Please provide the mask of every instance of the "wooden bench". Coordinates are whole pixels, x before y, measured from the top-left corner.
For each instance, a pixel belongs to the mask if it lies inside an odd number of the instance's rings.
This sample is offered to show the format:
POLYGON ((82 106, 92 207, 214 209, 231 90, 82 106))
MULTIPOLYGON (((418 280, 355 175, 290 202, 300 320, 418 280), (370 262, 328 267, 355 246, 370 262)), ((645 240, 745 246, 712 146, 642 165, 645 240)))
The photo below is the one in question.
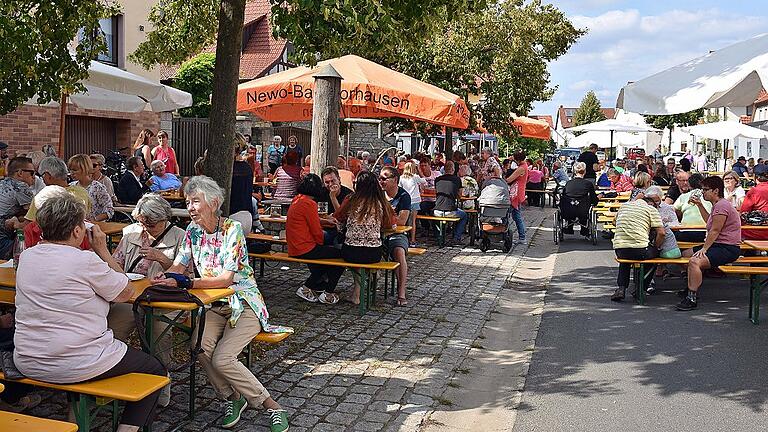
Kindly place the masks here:
POLYGON ((427 249, 425 248, 413 247, 409 247, 408 250, 408 255, 412 255, 417 256, 424 255, 427 251, 427 249))
POLYGON ((718 268, 726 274, 733 274, 746 275, 750 277, 750 284, 749 305, 748 318, 755 325, 759 324, 760 295, 765 285, 765 281, 760 281, 759 276, 768 276, 768 267, 738 266, 740 265, 725 265, 718 268))
POLYGON ((420 215, 416 215, 416 220, 424 220, 434 222, 438 230, 438 245, 442 247, 445 243, 445 227, 447 223, 453 223, 461 221, 459 217, 451 216, 440 216, 420 215))
MULTIPOLYGON (((264 264, 266 260, 276 261, 344 267, 352 270, 360 287, 360 295, 359 314, 364 315, 374 302, 375 298, 377 283, 377 271, 393 272, 401 265, 397 262, 387 261, 382 261, 370 264, 360 264, 347 262, 340 258, 328 259, 315 259, 315 260, 292 257, 286 253, 280 252, 269 252, 260 254, 249 253, 249 258, 260 259, 260 276, 263 277, 264 269, 264 264)), ((394 274, 391 280, 394 287, 394 274)), ((385 286, 385 299, 387 292, 385 286)))
MULTIPOLYGON (((272 236, 268 234, 260 233, 250 233, 246 235, 246 239, 260 241, 278 244, 285 245, 287 244, 287 240, 284 238, 279 238, 279 236, 272 236)), ((424 248, 408 248, 408 255, 412 255, 416 256, 425 254, 428 250, 424 248)))
MULTIPOLYGON (((269 333, 261 331, 252 341, 252 342, 268 344, 273 345, 277 344, 288 338, 292 333, 269 333)), ((245 355, 245 365, 250 369, 252 362, 252 347, 250 342, 246 347, 244 351, 245 355)))
POLYGON ((13 432, 75 432, 79 429, 76 424, 67 422, 42 418, 2 411, 0 411, 0 431, 13 432))
MULTIPOLYGON (((11 381, 23 384, 67 392, 72 405, 79 431, 90 431, 92 422, 102 407, 111 405, 113 429, 116 429, 118 422, 118 401, 133 402, 139 401, 166 386, 170 381, 169 377, 138 373, 132 373, 105 379, 74 384, 54 384, 27 378, 11 381), (96 406, 95 410, 91 411, 91 406, 96 406)), ((6 381, 4 374, 0 371, 0 380, 6 381)), ((1 430, 14 430, 12 429, 0 429, 1 430)))
MULTIPOLYGON (((644 274, 644 269, 645 265, 687 265, 690 260, 686 256, 679 258, 657 258, 646 260, 629 260, 616 258, 617 263, 631 264, 635 270, 634 277, 638 303, 643 306, 645 302, 645 294, 644 279, 640 275, 644 274)), ((747 257, 741 256, 732 264, 745 264, 749 265, 758 264, 768 264, 768 256, 753 256, 747 257)), ((747 269, 751 267, 742 267, 741 268, 747 269)), ((721 269, 728 266, 720 266, 721 269)))

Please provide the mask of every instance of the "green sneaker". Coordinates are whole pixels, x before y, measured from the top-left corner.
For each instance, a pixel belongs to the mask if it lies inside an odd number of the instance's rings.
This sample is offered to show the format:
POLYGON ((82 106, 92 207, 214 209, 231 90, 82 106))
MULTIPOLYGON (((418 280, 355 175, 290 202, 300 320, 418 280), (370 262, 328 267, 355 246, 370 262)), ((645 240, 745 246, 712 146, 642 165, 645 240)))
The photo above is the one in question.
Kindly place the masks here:
POLYGON ((287 412, 281 409, 277 410, 267 409, 270 416, 270 424, 271 422, 270 431, 273 432, 284 432, 289 430, 289 426, 287 416, 287 412))
POLYGON ((230 428, 236 425, 240 420, 242 412, 245 410, 248 404, 245 398, 241 397, 239 401, 226 401, 225 411, 225 415, 222 420, 222 428, 230 428))

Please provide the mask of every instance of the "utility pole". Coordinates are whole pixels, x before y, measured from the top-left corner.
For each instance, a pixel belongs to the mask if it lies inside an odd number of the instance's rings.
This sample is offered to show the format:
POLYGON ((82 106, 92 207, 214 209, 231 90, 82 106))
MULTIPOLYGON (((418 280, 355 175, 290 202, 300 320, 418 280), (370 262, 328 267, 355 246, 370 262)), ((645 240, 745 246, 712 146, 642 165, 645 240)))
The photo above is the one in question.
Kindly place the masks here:
POLYGON ((315 80, 315 91, 313 105, 310 171, 319 176, 324 168, 328 166, 335 166, 339 151, 339 141, 340 88, 342 77, 330 64, 322 68, 318 73, 313 76, 315 80))

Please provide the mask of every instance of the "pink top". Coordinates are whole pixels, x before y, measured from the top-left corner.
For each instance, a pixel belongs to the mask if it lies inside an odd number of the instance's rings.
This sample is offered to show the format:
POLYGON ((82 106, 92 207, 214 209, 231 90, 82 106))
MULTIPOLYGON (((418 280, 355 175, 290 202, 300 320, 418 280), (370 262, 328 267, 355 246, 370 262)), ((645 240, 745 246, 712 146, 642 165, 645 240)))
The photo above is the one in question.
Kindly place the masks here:
POLYGON ((528 182, 535 183, 539 183, 542 181, 544 174, 543 172, 535 168, 528 170, 528 182))
POLYGON ((711 231, 714 216, 719 215, 726 215, 726 220, 715 242, 725 244, 734 245, 738 246, 741 241, 741 223, 740 216, 737 210, 732 206, 728 200, 721 199, 713 205, 706 224, 707 232, 711 231))
POLYGON ((164 162, 166 166, 166 173, 177 174, 179 173, 175 152, 171 147, 164 148, 163 146, 158 146, 155 151, 154 160, 160 160, 164 162))
POLYGON ((526 184, 529 179, 529 173, 528 166, 526 162, 522 162, 518 168, 524 168, 524 172, 521 176, 516 179, 515 183, 512 184, 511 187, 517 186, 517 195, 513 198, 511 198, 511 205, 516 209, 518 209, 521 203, 525 200, 525 196, 526 184))

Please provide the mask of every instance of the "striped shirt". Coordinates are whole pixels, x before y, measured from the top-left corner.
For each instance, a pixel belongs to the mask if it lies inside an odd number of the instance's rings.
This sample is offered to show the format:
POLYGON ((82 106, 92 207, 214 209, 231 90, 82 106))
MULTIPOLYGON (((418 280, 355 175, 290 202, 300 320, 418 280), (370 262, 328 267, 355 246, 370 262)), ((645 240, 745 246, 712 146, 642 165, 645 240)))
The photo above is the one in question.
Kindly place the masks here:
POLYGON ((616 217, 616 224, 615 235, 613 239, 613 245, 614 249, 627 248, 646 248, 649 244, 649 235, 651 228, 663 227, 658 210, 654 207, 648 204, 643 200, 635 200, 627 203, 621 206, 616 217))

